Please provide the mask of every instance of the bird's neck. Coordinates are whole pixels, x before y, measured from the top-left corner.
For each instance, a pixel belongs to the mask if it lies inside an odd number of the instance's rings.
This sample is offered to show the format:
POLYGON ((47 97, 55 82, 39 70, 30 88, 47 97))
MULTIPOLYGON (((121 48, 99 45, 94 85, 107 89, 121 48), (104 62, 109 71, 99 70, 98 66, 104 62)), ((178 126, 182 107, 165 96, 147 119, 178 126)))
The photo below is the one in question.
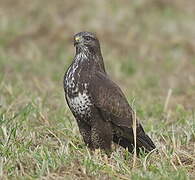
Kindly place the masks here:
POLYGON ((104 64, 102 56, 101 51, 99 48, 95 50, 93 49, 87 49, 89 48, 83 49, 84 48, 80 49, 76 49, 75 63, 81 64, 79 63, 86 64, 88 65, 86 66, 90 66, 90 69, 96 68, 98 70, 104 73, 106 73, 104 64))

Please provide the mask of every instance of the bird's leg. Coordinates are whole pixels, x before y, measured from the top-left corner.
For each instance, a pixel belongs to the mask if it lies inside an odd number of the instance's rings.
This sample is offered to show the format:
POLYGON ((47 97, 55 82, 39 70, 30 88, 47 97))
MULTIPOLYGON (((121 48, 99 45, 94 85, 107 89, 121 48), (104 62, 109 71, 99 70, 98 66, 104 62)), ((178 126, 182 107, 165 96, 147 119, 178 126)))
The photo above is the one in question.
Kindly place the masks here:
POLYGON ((133 153, 134 147, 134 146, 131 142, 131 141, 126 138, 121 136, 120 134, 118 135, 115 133, 113 136, 113 142, 121 146, 126 149, 127 148, 129 152, 133 153))
POLYGON ((93 150, 94 149, 93 146, 91 139, 91 128, 88 124, 83 121, 77 120, 78 125, 79 129, 80 132, 86 145, 91 149, 93 150))
POLYGON ((111 126, 110 123, 105 121, 100 118, 96 118, 94 119, 93 120, 91 130, 91 138, 93 146, 96 149, 100 148, 101 149, 105 150, 106 153, 109 153, 111 150, 112 134, 111 126))
POLYGON ((100 151, 102 150, 99 149, 95 149, 93 155, 97 158, 103 160, 107 165, 109 161, 109 159, 111 155, 110 151, 108 152, 106 152, 106 154, 100 151))

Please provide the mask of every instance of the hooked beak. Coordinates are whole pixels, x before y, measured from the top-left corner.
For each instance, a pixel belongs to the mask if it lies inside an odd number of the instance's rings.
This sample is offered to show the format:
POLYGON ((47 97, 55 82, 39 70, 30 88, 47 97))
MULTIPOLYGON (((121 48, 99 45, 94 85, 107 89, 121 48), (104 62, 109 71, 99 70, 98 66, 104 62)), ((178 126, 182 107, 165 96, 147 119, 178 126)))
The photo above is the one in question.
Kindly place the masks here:
POLYGON ((78 45, 81 41, 82 37, 80 36, 76 36, 74 39, 74 46, 78 45))

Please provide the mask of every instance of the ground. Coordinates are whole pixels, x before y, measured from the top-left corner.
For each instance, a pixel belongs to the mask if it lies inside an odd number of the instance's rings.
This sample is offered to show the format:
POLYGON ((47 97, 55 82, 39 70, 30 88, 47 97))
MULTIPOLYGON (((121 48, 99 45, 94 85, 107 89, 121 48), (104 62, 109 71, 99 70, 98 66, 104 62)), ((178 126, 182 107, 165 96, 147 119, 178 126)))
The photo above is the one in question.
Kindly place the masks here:
POLYGON ((130 1, 126 0, 121 1, 113 0, 106 1, 100 0, 55 1, 49 0, 14 0, 15 4, 10 0, 1 0, 0 15, 0 155, 0 179, 131 179, 135 180, 140 179, 146 180, 151 179, 161 180, 168 179, 182 180, 195 178, 195 46, 195 8, 193 0, 134 0, 130 1), (103 152, 91 153, 84 144, 75 121, 64 100, 63 83, 63 74, 71 62, 74 55, 74 49, 72 40, 73 34, 84 30, 95 32, 100 40, 106 68, 113 80, 119 84, 142 122, 147 133, 152 137, 160 152, 137 158, 133 168, 133 156, 118 146, 113 146, 113 153, 109 159, 103 152))

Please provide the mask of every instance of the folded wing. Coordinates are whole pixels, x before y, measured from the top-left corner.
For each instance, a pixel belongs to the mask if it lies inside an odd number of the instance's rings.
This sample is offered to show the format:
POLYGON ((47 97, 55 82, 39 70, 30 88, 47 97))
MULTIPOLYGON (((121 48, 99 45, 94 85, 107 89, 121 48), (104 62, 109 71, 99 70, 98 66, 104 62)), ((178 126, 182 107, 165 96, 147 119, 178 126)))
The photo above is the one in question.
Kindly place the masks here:
MULTIPOLYGON (((131 153, 133 150, 134 142, 132 126, 133 122, 134 113, 127 100, 120 88, 111 80, 110 81, 109 77, 104 74, 100 72, 98 72, 94 75, 91 86, 91 90, 92 94, 91 95, 94 102, 94 104, 101 116, 105 121, 109 121, 112 125, 113 129, 113 141, 118 144, 125 148, 128 148, 131 153)), ((140 148, 147 151, 148 152, 154 149, 155 147, 154 143, 152 141, 149 137, 150 136, 146 135, 140 123, 138 121, 137 124, 137 142, 138 152, 140 148)))

